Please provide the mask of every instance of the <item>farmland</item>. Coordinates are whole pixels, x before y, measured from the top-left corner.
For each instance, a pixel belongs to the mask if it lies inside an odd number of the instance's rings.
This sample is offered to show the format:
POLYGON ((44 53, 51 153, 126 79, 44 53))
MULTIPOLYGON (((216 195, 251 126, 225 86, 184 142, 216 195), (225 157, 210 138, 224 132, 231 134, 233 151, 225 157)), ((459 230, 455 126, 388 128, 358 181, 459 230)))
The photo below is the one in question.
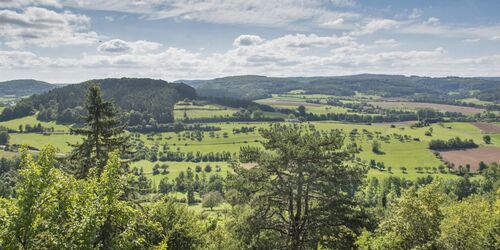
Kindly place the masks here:
POLYGON ((370 102, 370 104, 384 108, 390 109, 411 110, 415 110, 421 108, 429 108, 438 110, 444 112, 456 112, 466 114, 477 114, 482 113, 485 109, 478 108, 458 106, 452 105, 436 104, 432 103, 408 102, 370 102))

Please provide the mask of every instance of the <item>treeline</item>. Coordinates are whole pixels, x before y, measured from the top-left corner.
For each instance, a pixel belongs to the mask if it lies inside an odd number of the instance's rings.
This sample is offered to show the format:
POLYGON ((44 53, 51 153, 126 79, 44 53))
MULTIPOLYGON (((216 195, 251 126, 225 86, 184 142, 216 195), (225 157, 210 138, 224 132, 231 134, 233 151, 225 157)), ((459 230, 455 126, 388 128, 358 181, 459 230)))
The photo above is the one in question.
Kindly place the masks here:
POLYGON ((471 139, 462 139, 458 137, 454 137, 456 138, 452 138, 447 141, 443 140, 431 140, 429 143, 429 149, 434 150, 450 150, 463 149, 476 148, 479 146, 471 139))
POLYGON ((165 162, 167 161, 186 162, 220 162, 227 161, 231 160, 231 153, 226 151, 220 152, 211 152, 205 153, 199 152, 183 152, 169 151, 165 151, 157 160, 165 162))
POLYGON ((218 131, 222 129, 217 126, 206 125, 197 123, 193 124, 187 124, 184 122, 175 122, 177 123, 163 124, 143 125, 127 126, 127 130, 134 132, 148 133, 155 132, 171 132, 192 131, 218 131))

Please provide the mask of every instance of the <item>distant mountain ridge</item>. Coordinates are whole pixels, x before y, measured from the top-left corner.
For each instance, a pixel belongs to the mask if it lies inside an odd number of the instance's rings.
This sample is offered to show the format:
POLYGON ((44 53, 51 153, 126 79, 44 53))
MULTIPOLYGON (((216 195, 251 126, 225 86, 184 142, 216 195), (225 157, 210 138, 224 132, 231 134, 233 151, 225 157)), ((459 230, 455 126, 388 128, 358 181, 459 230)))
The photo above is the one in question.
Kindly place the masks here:
POLYGON ((53 84, 41 81, 30 79, 20 79, 16 80, 12 80, 8 81, 0 82, 0 97, 11 96, 18 98, 19 97, 29 96, 33 94, 37 94, 46 92, 50 90, 64 86, 63 84, 53 84))
POLYGON ((395 75, 371 74, 358 74, 360 75, 313 77, 271 77, 251 75, 232 76, 207 80, 187 80, 183 81, 194 87, 200 95, 223 97, 229 97, 253 100, 270 97, 271 94, 280 94, 299 89, 312 94, 329 94, 343 96, 353 95, 357 92, 370 93, 390 97, 442 96, 452 92, 458 92, 464 96, 471 91, 476 91, 478 97, 487 96, 488 100, 499 102, 500 96, 486 94, 491 93, 497 93, 500 88, 500 78, 496 77, 430 77, 395 75))

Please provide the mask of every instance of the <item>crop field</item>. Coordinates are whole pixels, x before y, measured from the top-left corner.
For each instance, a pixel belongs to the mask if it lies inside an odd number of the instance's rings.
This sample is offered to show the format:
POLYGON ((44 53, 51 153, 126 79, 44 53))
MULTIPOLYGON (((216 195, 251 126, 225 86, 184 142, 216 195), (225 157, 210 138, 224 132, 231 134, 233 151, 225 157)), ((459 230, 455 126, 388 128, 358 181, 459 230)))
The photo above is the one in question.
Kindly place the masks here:
POLYGON ((422 108, 430 108, 438 110, 444 112, 458 112, 471 115, 481 113, 486 110, 485 109, 469 107, 460 106, 429 103, 405 102, 393 101, 395 102, 370 102, 371 105, 376 106, 387 109, 411 110, 422 108))
POLYGON ((482 161, 487 164, 495 162, 500 162, 500 147, 479 147, 479 148, 463 150, 455 150, 440 152, 440 154, 443 158, 443 160, 453 163, 456 166, 463 166, 470 165, 471 171, 476 171, 481 160, 482 161))
POLYGON ((472 124, 479 128, 479 129, 485 133, 500 133, 500 124, 489 123, 481 122, 474 122, 472 124))

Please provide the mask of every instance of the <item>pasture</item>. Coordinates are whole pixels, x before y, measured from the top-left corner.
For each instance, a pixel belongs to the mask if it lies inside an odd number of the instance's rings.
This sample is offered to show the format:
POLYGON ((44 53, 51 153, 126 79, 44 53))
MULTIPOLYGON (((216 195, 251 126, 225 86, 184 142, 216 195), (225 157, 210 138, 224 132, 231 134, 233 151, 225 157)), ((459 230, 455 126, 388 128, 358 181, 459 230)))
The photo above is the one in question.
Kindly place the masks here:
POLYGON ((482 113, 485 109, 470 107, 459 106, 453 105, 438 104, 430 103, 406 102, 395 101, 393 102, 389 102, 369 102, 371 105, 386 109, 410 110, 413 110, 425 108, 429 108, 444 112, 457 112, 469 115, 472 115, 482 113))

